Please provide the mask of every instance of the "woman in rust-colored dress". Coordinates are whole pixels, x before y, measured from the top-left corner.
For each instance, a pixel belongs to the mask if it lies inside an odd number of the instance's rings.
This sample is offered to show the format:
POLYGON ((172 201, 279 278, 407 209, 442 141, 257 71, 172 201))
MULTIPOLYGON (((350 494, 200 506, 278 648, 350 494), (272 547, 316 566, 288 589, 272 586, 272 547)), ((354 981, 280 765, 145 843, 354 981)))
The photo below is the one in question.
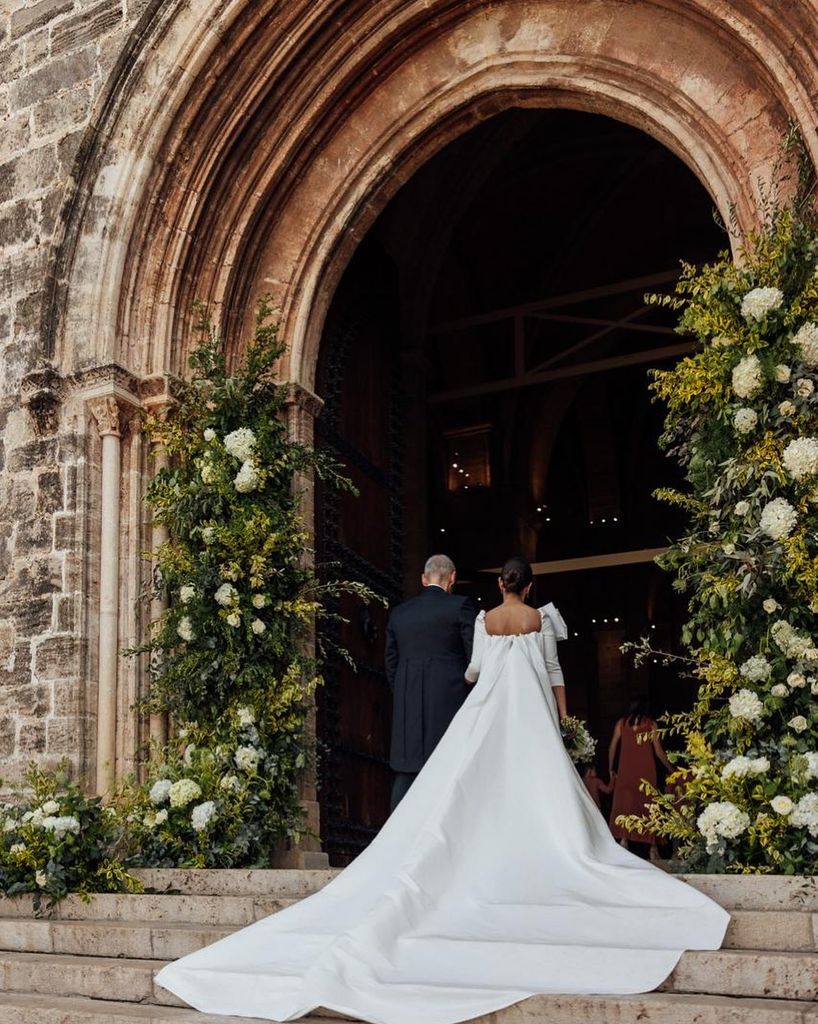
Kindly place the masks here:
POLYGON ((648 860, 651 847, 656 840, 653 834, 632 832, 615 823, 619 815, 645 814, 648 798, 638 789, 642 780, 646 780, 656 787, 657 781, 657 758, 670 771, 671 766, 660 742, 656 722, 650 717, 647 699, 641 695, 632 701, 628 714, 617 721, 609 748, 609 771, 612 777, 616 754, 619 749, 619 765, 615 777, 611 812, 609 821, 612 834, 618 839, 624 839, 630 851, 648 860))

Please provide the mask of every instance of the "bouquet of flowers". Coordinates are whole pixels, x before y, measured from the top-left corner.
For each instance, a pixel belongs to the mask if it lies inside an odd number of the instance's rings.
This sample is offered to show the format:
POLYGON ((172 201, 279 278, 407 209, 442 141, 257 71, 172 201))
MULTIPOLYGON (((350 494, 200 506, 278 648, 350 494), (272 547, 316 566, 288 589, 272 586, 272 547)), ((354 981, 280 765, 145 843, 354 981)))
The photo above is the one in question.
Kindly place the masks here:
POLYGON ((577 767, 581 767, 593 762, 596 748, 596 740, 592 737, 583 721, 575 716, 564 716, 561 722, 561 732, 567 750, 572 760, 577 767))

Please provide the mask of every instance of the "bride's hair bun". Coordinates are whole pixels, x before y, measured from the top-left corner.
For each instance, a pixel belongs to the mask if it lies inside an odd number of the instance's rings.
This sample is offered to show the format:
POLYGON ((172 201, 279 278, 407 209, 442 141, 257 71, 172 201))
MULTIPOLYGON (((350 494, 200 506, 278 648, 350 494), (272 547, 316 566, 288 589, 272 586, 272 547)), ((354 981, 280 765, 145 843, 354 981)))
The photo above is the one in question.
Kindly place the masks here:
POLYGON ((504 565, 501 571, 501 577, 504 589, 509 593, 520 594, 533 580, 533 573, 530 565, 523 557, 516 556, 509 559, 504 565))

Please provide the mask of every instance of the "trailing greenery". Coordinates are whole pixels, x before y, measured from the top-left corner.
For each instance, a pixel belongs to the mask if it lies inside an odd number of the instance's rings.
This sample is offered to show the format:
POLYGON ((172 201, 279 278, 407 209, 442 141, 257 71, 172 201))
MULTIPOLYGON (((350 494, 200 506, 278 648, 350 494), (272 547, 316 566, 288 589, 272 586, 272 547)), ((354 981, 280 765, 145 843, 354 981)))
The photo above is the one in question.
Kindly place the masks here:
POLYGON ((676 576, 675 587, 689 596, 689 617, 682 638, 701 684, 693 710, 664 720, 685 739, 668 795, 645 786, 653 801, 646 816, 623 819, 629 828, 676 838, 681 861, 691 870, 814 873, 818 864, 818 643, 814 631, 818 604, 818 234, 809 204, 798 201, 784 208, 770 208, 764 228, 748 239, 735 260, 726 251, 704 268, 685 265, 674 296, 651 299, 681 311, 678 331, 698 338, 702 348, 669 371, 654 373, 653 389, 668 409, 663 442, 685 468, 688 491, 661 491, 657 496, 684 509, 691 519, 688 531, 659 561, 676 576))
POLYGON ((165 751, 155 752, 147 787, 130 787, 122 794, 135 847, 143 863, 213 866, 264 864, 276 839, 298 840, 304 829, 298 797, 299 780, 313 753, 305 726, 320 679, 319 662, 311 652, 311 634, 325 599, 346 590, 368 600, 372 595, 358 583, 317 578, 299 508, 298 483, 302 474, 315 474, 330 486, 352 489, 330 456, 290 439, 283 416, 290 390, 276 380, 276 364, 283 352, 270 306, 260 303, 254 335, 240 364, 230 369, 220 341, 205 316, 199 326, 199 343, 190 357, 191 377, 178 385, 173 406, 164 417, 148 421, 149 433, 169 454, 169 466, 156 474, 146 497, 156 522, 166 525, 170 539, 157 551, 156 593, 166 595, 170 604, 141 652, 150 654, 150 697, 142 710, 170 714, 179 730, 165 751), (189 779, 184 802, 157 806, 149 794, 156 782, 176 783, 189 779), (252 748, 253 771, 239 763, 243 750, 252 748), (223 781, 237 773, 235 790, 223 781))
POLYGON ((69 778, 67 765, 63 764, 56 772, 45 771, 32 764, 27 771, 25 788, 21 790, 14 801, 0 804, 0 893, 8 897, 29 893, 33 894, 35 911, 39 912, 44 902, 48 910, 70 892, 85 896, 93 892, 138 892, 141 888, 140 883, 126 872, 116 853, 123 837, 116 812, 103 806, 99 797, 87 797, 69 778))

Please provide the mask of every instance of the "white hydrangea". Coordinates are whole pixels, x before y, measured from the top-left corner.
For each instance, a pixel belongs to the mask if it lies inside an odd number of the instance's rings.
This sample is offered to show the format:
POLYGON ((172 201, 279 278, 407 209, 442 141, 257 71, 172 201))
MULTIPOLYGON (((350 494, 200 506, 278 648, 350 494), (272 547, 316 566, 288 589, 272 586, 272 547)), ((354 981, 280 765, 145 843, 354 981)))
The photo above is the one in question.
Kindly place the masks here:
POLYGON ((150 800, 156 805, 162 804, 168 799, 173 783, 168 779, 161 779, 154 783, 149 792, 150 800))
POLYGON ((193 753, 195 752, 196 748, 195 744, 191 743, 186 746, 183 755, 183 761, 186 766, 189 767, 191 766, 193 758, 193 753))
POLYGON ((818 473, 818 439, 813 437, 793 439, 785 448, 782 455, 783 464, 794 480, 800 480, 807 476, 818 473))
POLYGON ((786 685, 781 683, 776 683, 778 684, 773 685, 770 692, 773 696, 781 698, 788 696, 789 691, 786 685))
POLYGON ((808 727, 807 719, 802 715, 798 715, 794 717, 787 723, 794 731, 799 733, 805 731, 808 727))
POLYGON ((7 818, 3 824, 3 832, 6 833, 13 831, 18 827, 19 823, 16 819, 12 818, 7 818))
POLYGON ((793 402, 788 400, 786 400, 779 403, 778 410, 782 417, 790 417, 795 414, 796 408, 793 402))
POLYGON ((770 664, 763 655, 754 655, 745 661, 740 667, 740 672, 742 676, 752 682, 760 682, 769 679, 772 669, 770 664))
POLYGON ((797 346, 800 351, 801 361, 808 366, 818 366, 818 324, 809 322, 802 325, 793 337, 792 341, 797 346))
POLYGON ((735 430, 742 435, 750 432, 756 427, 758 420, 758 415, 753 409, 746 407, 742 407, 735 412, 733 420, 735 430))
POLYGON ((785 364, 778 364, 775 368, 775 378, 778 383, 788 383, 791 377, 791 368, 785 364))
POLYGON ((818 752, 807 752, 803 755, 806 759, 807 763, 807 769, 806 774, 807 778, 818 778, 818 752))
POLYGON ((169 800, 171 807, 178 808, 184 807, 194 800, 201 796, 201 789, 198 783, 191 779, 183 778, 173 783, 169 791, 169 800))
POLYGON ((211 459, 207 456, 199 462, 202 482, 207 485, 215 483, 217 479, 217 468, 211 459))
POLYGON ((221 606, 226 607, 235 603, 238 599, 238 591, 229 583, 223 583, 215 592, 214 597, 215 601, 221 606))
POLYGON ((719 838, 729 839, 738 837, 750 826, 750 816, 730 801, 712 803, 706 806, 697 819, 697 826, 700 832, 705 838, 710 851, 718 845, 719 838))
POLYGON ((55 800, 51 799, 46 801, 42 805, 42 810, 45 815, 54 815, 58 813, 60 809, 60 804, 55 800))
POLYGON ((818 838, 818 793, 808 793, 800 798, 789 817, 789 822, 798 827, 806 827, 812 837, 818 838))
POLYGON ((811 637, 799 633, 785 620, 777 620, 771 628, 771 635, 773 640, 779 648, 787 657, 798 659, 808 657, 813 649, 811 637))
POLYGON ((255 609, 260 609, 266 606, 268 602, 266 595, 260 593, 256 593, 252 595, 252 604, 255 609))
POLYGON ((206 801, 195 806, 191 813, 191 824, 195 832, 200 832, 206 829, 216 813, 216 805, 214 801, 206 801))
POLYGON ((258 765, 260 758, 259 752, 256 748, 249 746, 241 746, 237 748, 234 757, 235 763, 240 770, 250 772, 255 771, 258 765))
POLYGON ((234 479, 234 486, 239 493, 249 493, 257 489, 259 485, 259 476, 258 471, 255 465, 252 461, 248 460, 243 462, 241 467, 234 479))
POLYGON ((47 816, 42 821, 42 828, 47 831, 54 833, 57 838, 63 838, 67 833, 78 834, 80 830, 80 822, 75 816, 47 816))
POLYGON ((236 628, 240 626, 241 622, 241 618, 240 613, 236 611, 231 611, 226 617, 226 621, 231 627, 236 628))
POLYGON ((749 775, 760 775, 769 771, 770 763, 766 757, 750 758, 743 755, 738 755, 725 764, 722 770, 722 777, 725 779, 733 777, 743 778, 749 775))
POLYGON ((206 428, 203 433, 204 440, 207 442, 212 442, 216 437, 216 431, 212 428, 206 428))
POLYGON ((794 807, 793 801, 786 795, 778 795, 770 801, 771 808, 779 815, 789 815, 792 811, 794 807))
POLYGON ((183 641, 189 642, 194 638, 194 634, 192 622, 189 616, 183 616, 179 621, 177 628, 177 633, 183 641))
POLYGON ((226 450, 233 456, 242 462, 249 460, 254 455, 256 448, 256 438, 254 432, 248 428, 239 428, 225 436, 223 443, 226 450))
POLYGON ((220 788, 227 792, 237 792, 241 787, 240 781, 236 775, 226 775, 220 781, 220 788))
POLYGON ((205 544, 208 545, 212 544, 215 540, 216 536, 216 527, 208 526, 202 529, 202 539, 205 544))
POLYGON ((238 709, 237 714, 240 726, 244 727, 252 725, 255 723, 255 715, 253 709, 247 706, 243 706, 238 709))
POLYGON ((743 358, 732 371, 732 383, 734 392, 739 398, 746 399, 753 397, 761 387, 762 379, 761 365, 756 355, 750 355, 743 358))
POLYGON ((743 297, 741 305, 741 312, 745 319, 762 320, 771 312, 780 307, 783 301, 783 294, 781 290, 775 287, 759 287, 751 290, 743 297))
POLYGON ((12 855, 16 855, 21 854, 25 852, 27 848, 25 843, 13 843, 9 848, 9 853, 12 855))
POLYGON ((796 395, 800 398, 805 399, 810 397, 814 390, 814 383, 808 378, 801 378, 796 382, 795 389, 796 395))
POLYGON ((738 516, 746 516, 750 508, 750 504, 746 500, 742 500, 735 504, 734 513, 738 516))
POLYGON ((181 587, 179 593, 181 603, 188 604, 195 597, 196 591, 195 586, 187 584, 181 587))
POLYGON ((763 507, 760 519, 760 529, 773 540, 777 540, 789 535, 795 527, 797 520, 797 513, 791 504, 784 498, 775 498, 763 507))
POLYGON ((251 628, 253 633, 259 635, 263 634, 266 630, 266 624, 260 619, 254 618, 251 624, 251 628))
POLYGON ((763 714, 763 704, 754 692, 745 687, 732 694, 729 700, 729 711, 734 718, 750 722, 757 720, 763 714))

